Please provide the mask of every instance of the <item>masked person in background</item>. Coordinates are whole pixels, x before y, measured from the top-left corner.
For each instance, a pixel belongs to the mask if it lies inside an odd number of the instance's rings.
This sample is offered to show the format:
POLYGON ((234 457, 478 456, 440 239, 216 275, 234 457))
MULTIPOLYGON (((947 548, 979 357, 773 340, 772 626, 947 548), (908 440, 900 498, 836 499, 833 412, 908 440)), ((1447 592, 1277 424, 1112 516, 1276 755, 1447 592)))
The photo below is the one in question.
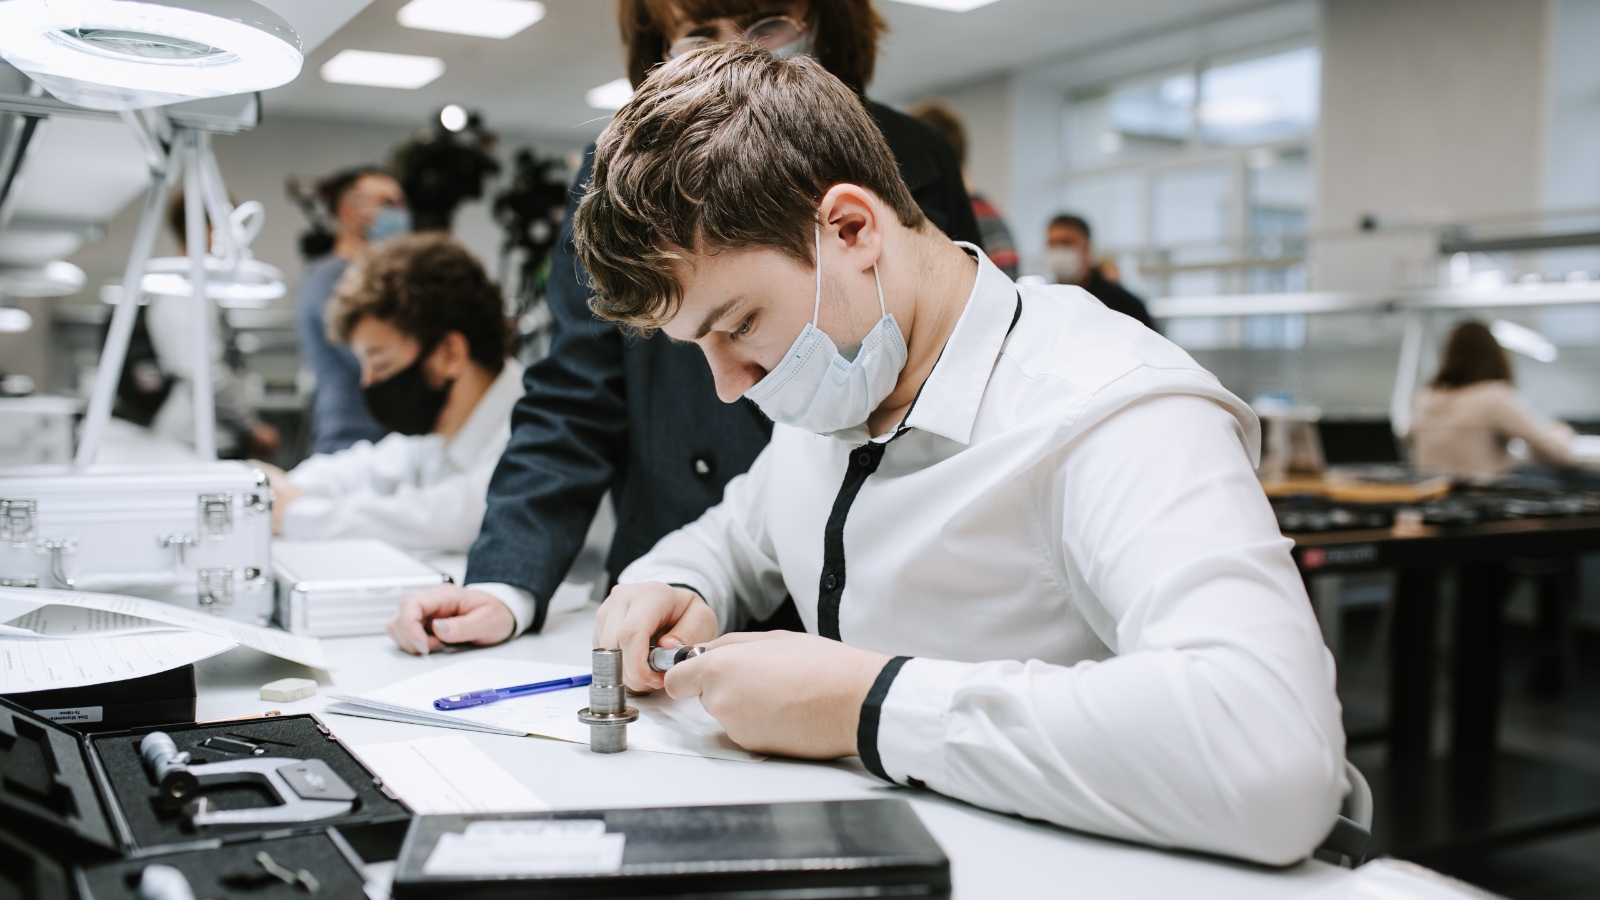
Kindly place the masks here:
POLYGON ((522 366, 506 356, 508 340, 502 295, 476 259, 445 235, 429 233, 393 239, 370 249, 345 278, 328 310, 330 339, 350 347, 360 366, 360 388, 368 409, 389 434, 377 442, 360 441, 336 453, 315 455, 288 473, 266 466, 275 494, 275 531, 285 537, 306 539, 372 537, 418 553, 464 553, 476 537, 484 514, 487 483, 509 437, 509 413, 521 394, 522 366))
POLYGON ((1047 230, 1047 263, 1058 284, 1076 285, 1082 287, 1111 309, 1129 316, 1152 328, 1153 324, 1142 300, 1127 290, 1107 272, 1108 264, 1094 259, 1090 225, 1077 215, 1061 214, 1052 219, 1047 230))
POLYGON ((346 448, 360 440, 377 441, 388 432, 363 406, 359 384, 361 367, 349 349, 328 342, 324 314, 332 294, 351 261, 360 256, 370 245, 411 232, 411 218, 401 186, 392 176, 377 168, 356 168, 331 175, 318 186, 318 195, 337 220, 337 232, 332 252, 307 262, 297 301, 297 323, 302 355, 316 377, 311 414, 313 453, 329 453, 346 448))

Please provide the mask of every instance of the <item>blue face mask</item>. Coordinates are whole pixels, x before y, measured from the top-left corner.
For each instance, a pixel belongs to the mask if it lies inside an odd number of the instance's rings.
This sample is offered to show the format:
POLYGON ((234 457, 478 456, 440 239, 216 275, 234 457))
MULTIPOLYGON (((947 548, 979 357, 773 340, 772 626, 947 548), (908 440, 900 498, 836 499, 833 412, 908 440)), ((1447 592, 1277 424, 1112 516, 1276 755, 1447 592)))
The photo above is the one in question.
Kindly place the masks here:
POLYGON ((368 241, 374 243, 410 233, 412 229, 412 218, 408 209, 390 206, 381 207, 370 225, 366 229, 365 236, 368 241))
POLYGON ((876 265, 874 269, 881 316, 850 359, 841 354, 832 340, 816 326, 820 312, 821 282, 821 247, 818 227, 816 256, 817 282, 813 322, 806 325, 783 359, 760 381, 744 393, 772 420, 818 434, 829 434, 862 425, 893 390, 907 359, 907 348, 894 317, 886 311, 876 265))

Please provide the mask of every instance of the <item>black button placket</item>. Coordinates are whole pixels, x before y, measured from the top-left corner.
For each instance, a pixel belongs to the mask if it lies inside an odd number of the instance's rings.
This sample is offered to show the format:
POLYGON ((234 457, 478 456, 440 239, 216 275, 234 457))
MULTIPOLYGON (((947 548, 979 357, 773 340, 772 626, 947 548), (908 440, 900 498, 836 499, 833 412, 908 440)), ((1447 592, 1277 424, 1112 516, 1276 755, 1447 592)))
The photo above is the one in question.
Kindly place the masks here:
POLYGON ((869 442, 851 451, 845 476, 829 517, 825 532, 823 565, 820 578, 818 608, 818 629, 821 636, 840 641, 839 611, 842 594, 846 583, 846 567, 844 547, 844 528, 851 506, 867 478, 876 471, 882 459, 888 442, 869 442))

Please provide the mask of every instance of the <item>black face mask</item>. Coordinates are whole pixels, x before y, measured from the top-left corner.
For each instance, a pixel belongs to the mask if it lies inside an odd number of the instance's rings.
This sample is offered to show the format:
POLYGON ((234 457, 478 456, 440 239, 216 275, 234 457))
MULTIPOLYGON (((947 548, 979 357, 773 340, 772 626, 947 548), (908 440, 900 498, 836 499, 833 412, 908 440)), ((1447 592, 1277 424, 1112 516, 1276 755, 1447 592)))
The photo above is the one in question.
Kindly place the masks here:
POLYGON ((414 363, 392 376, 363 388, 363 397, 366 407, 380 424, 400 434, 411 436, 431 433, 440 413, 446 402, 453 382, 446 382, 443 387, 437 388, 428 385, 423 366, 431 351, 420 352, 414 363))

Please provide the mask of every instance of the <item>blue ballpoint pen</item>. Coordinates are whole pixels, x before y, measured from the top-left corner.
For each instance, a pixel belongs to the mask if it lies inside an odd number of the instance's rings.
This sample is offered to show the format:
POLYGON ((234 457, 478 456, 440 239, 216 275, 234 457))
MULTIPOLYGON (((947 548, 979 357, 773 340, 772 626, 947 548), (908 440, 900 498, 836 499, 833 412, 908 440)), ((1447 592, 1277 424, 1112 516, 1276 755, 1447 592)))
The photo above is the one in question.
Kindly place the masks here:
POLYGON ((497 689, 489 689, 444 697, 435 700, 433 704, 435 709, 443 711, 463 709, 492 703, 507 699, 539 693, 557 691, 589 685, 593 679, 591 673, 577 676, 497 689))

